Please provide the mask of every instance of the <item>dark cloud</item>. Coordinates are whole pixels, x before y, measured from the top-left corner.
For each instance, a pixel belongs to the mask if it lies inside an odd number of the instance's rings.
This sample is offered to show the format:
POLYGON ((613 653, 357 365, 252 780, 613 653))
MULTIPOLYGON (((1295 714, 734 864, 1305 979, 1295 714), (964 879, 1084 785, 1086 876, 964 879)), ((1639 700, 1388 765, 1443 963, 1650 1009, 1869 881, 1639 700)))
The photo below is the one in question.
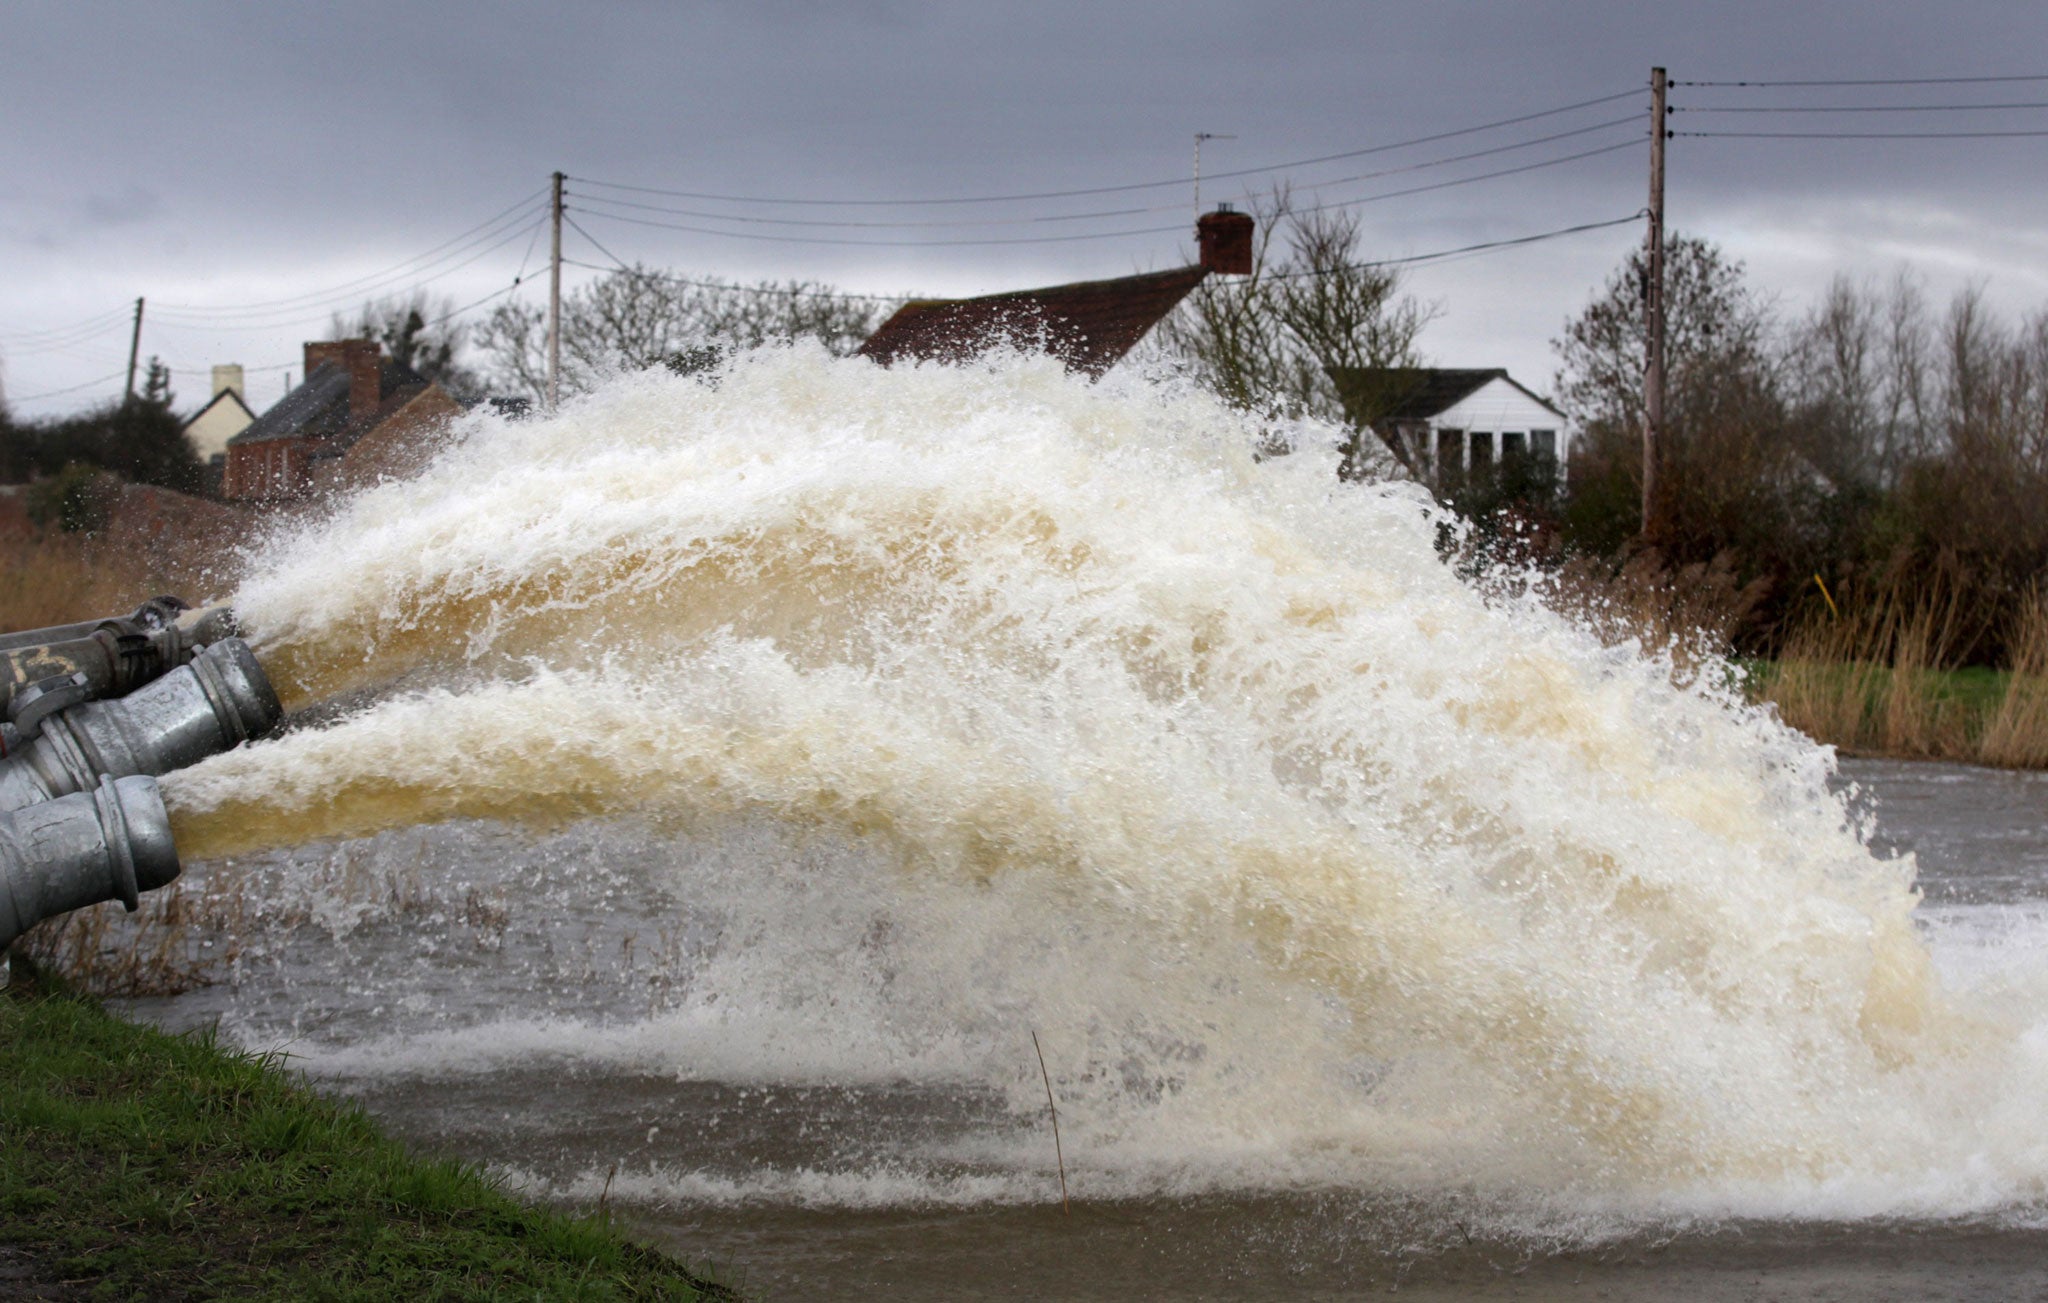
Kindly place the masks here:
MULTIPOLYGON (((777 197, 881 199, 1063 190, 1171 179, 1173 187, 988 208, 836 210, 721 205, 571 184, 580 222, 618 255, 733 276, 824 276, 864 290, 973 291, 1166 265, 1185 255, 1182 233, 1012 246, 937 243, 989 235, 1184 227, 1193 132, 1223 132, 1203 160, 1212 174, 1420 136, 1642 86, 1656 61, 1682 80, 2008 75, 2048 71, 2048 11, 2038 6, 1889 3, 1177 3, 978 5, 762 2, 418 5, 374 0, 342 7, 77 3, 14 7, 0 52, 0 254, 16 269, 0 313, 0 348, 15 395, 60 388, 106 372, 107 340, 29 354, 22 333, 91 317, 144 293, 168 306, 144 343, 198 374, 214 360, 280 366, 319 323, 202 317, 199 308, 265 301, 337 285, 415 256, 542 186, 548 172, 656 188, 777 197), (749 227, 598 202, 602 195, 665 207, 853 220, 1056 216, 1112 208, 1153 209, 1113 218, 1018 227, 749 227), (911 246, 786 242, 804 235, 925 241, 911 246), (723 236, 637 225, 625 218, 731 231, 723 236)), ((2042 141, 1674 140, 1672 223, 1719 239, 1794 307, 1836 272, 1882 276, 1912 261, 1937 291, 1980 280, 2011 310, 2043 298, 2042 141)), ((1502 363, 1547 384, 1549 339, 1636 236, 1622 228, 1415 272, 1410 283, 1445 309, 1424 344, 1448 364, 1502 363)), ((1397 257, 1625 214, 1644 203, 1642 147, 1509 177, 1361 205, 1376 252, 1397 257)), ((2048 83, 2028 85, 1773 91, 1678 87, 1674 126, 1743 121, 1705 109, 1805 102, 2048 100, 2048 83)), ((1641 111, 1634 97, 1613 107, 1421 149, 1292 172, 1296 187, 1641 111)), ((518 238, 432 287, 472 298, 507 282, 527 244, 518 238)), ((1322 191, 1343 200, 1490 169, 1477 162, 1322 191)), ((1263 177, 1205 183, 1205 199, 1240 198, 1263 177)), ((1572 151, 1564 141, 1499 158, 1500 167, 1572 151)), ((2048 111, 2013 111, 2000 124, 2048 128, 2048 111)), ((572 234, 581 259, 604 258, 572 234)))
POLYGON ((121 226, 148 221, 162 209, 160 197, 153 191, 139 184, 131 183, 118 194, 91 193, 84 196, 79 204, 80 215, 87 228, 121 226))

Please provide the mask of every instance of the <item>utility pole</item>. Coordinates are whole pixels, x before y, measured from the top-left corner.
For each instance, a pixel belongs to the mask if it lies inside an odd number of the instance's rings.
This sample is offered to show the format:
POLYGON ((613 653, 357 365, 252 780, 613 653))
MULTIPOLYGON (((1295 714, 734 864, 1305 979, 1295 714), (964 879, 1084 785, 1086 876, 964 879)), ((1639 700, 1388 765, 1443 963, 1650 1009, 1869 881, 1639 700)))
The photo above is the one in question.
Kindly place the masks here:
POLYGON ((1200 198, 1200 172, 1202 146, 1205 141, 1217 139, 1236 139, 1235 135, 1203 132, 1197 132, 1194 137, 1193 193, 1195 218, 1198 223, 1202 214, 1200 198))
POLYGON ((552 411, 558 406, 561 341, 561 286, 564 173, 557 171, 552 174, 552 258, 551 262, 548 337, 547 406, 552 411))
POLYGON ((1659 472, 1665 426, 1665 278, 1664 203, 1667 77, 1665 67, 1652 68, 1652 124, 1645 284, 1644 288, 1646 336, 1642 470, 1641 535, 1646 540, 1656 542, 1662 535, 1659 472))
POLYGON ((137 368, 139 352, 139 342, 144 310, 144 297, 138 297, 135 302, 133 326, 130 355, 128 360, 125 403, 132 403, 135 398, 134 384, 137 368))

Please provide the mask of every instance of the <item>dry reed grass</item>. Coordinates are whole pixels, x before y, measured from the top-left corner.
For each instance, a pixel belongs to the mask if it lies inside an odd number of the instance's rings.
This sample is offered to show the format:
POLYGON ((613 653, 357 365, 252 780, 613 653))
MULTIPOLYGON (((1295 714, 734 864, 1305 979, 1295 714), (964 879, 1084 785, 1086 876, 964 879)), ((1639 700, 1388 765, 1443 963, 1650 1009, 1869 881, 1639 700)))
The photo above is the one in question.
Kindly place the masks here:
POLYGON ((2008 644, 2012 649, 2011 677, 1998 708, 1985 725, 1979 741, 1979 759, 1981 763, 2016 768, 2048 768, 2048 590, 2036 590, 2022 607, 2008 644))
POLYGON ((1649 654, 1668 656, 1679 681, 1689 681, 1702 667, 1727 657, 1733 632, 1748 620, 1766 594, 1767 581, 1739 582, 1731 555, 1724 553, 1707 562, 1670 569, 1657 551, 1634 553, 1618 570, 1597 557, 1570 560, 1543 583, 1544 601, 1590 628, 1608 646, 1634 642, 1649 654))
POLYGON ((1847 751, 1907 758, 1930 758, 2007 767, 2048 767, 2048 597, 2037 591, 2020 604, 2005 630, 2004 644, 2016 650, 2013 663, 1999 671, 1959 667, 1956 653, 1976 636, 1977 613, 1967 609, 1960 588, 1938 583, 1919 587, 1896 582, 1866 601, 1844 600, 1840 609, 1814 608, 1790 633, 1779 660, 1759 676, 1760 693, 1794 727, 1847 751))
MULTIPOLYGON (((1784 640, 1778 660, 1758 666, 1748 677, 1751 695, 1773 704, 1787 722, 1816 739, 1853 753, 1936 759, 2014 768, 2048 768, 2048 585, 2031 592, 2002 622, 1975 607, 1972 586, 1938 575, 1894 578, 1869 594, 1823 599, 1819 590, 1784 640), (1958 664, 1966 649, 1982 643, 1988 629, 2011 651, 2011 664, 1995 670, 1958 664)), ((1740 585, 1729 557, 1671 570, 1655 552, 1643 552, 1617 570, 1595 559, 1570 562, 1539 584, 1546 602, 1585 624, 1610 646, 1632 641, 1648 652, 1669 657, 1675 681, 1689 682, 1705 667, 1727 664, 1732 633, 1750 619, 1765 595, 1762 582, 1740 585)))
POLYGON ((0 540, 0 630, 16 631, 124 614, 150 596, 171 591, 174 577, 145 554, 86 536, 56 532, 0 540))

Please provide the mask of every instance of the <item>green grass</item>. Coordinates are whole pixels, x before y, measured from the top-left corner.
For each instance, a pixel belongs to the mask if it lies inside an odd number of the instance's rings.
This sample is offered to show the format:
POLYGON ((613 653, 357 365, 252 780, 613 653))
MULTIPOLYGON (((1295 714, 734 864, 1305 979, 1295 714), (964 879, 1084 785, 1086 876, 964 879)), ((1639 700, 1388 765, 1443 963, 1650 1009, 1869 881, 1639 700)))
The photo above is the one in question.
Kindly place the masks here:
POLYGON ((269 1058, 227 1050, 203 1036, 173 1036, 122 1022, 33 972, 24 977, 18 957, 16 978, 0 1002, 0 1292, 50 1298, 165 1299, 724 1299, 738 1296, 648 1249, 629 1244, 599 1218, 575 1218, 518 1204, 472 1166, 414 1158, 380 1134, 359 1108, 319 1098, 269 1058))
MULTIPOLYGON (((1915 671, 1921 692, 1937 709, 1970 718, 1985 718, 1996 712, 2005 697, 2013 676, 2010 671, 1979 667, 1915 671)), ((1816 675, 1839 692, 1860 696, 1863 711, 1875 715, 1892 696, 1895 672, 1890 666, 1862 663, 1808 664, 1798 667, 1816 675)), ((1767 697, 1786 667, 1784 663, 1750 659, 1739 662, 1751 698, 1767 697)))

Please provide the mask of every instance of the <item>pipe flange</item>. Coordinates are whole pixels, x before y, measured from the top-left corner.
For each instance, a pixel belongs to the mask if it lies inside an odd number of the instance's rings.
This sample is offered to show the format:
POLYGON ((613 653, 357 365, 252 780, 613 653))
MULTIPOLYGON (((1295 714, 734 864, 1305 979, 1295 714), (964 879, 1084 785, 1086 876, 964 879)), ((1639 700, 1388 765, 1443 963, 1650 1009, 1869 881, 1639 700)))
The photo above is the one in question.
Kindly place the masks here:
POLYGON ((127 821, 113 775, 101 775, 98 788, 94 792, 94 800, 107 850, 112 883, 127 912, 135 912, 139 905, 139 888, 127 821))
POLYGON ((207 653, 212 647, 197 648, 189 663, 208 703, 220 725, 224 736, 234 739, 228 744, 231 748, 249 740, 250 733, 229 687, 207 653))
POLYGON ((40 736, 43 753, 59 771, 55 774, 44 773, 46 777, 58 779, 69 785, 50 793, 52 797, 93 790, 100 775, 107 769, 89 740, 65 715, 59 714, 43 720, 40 736))

